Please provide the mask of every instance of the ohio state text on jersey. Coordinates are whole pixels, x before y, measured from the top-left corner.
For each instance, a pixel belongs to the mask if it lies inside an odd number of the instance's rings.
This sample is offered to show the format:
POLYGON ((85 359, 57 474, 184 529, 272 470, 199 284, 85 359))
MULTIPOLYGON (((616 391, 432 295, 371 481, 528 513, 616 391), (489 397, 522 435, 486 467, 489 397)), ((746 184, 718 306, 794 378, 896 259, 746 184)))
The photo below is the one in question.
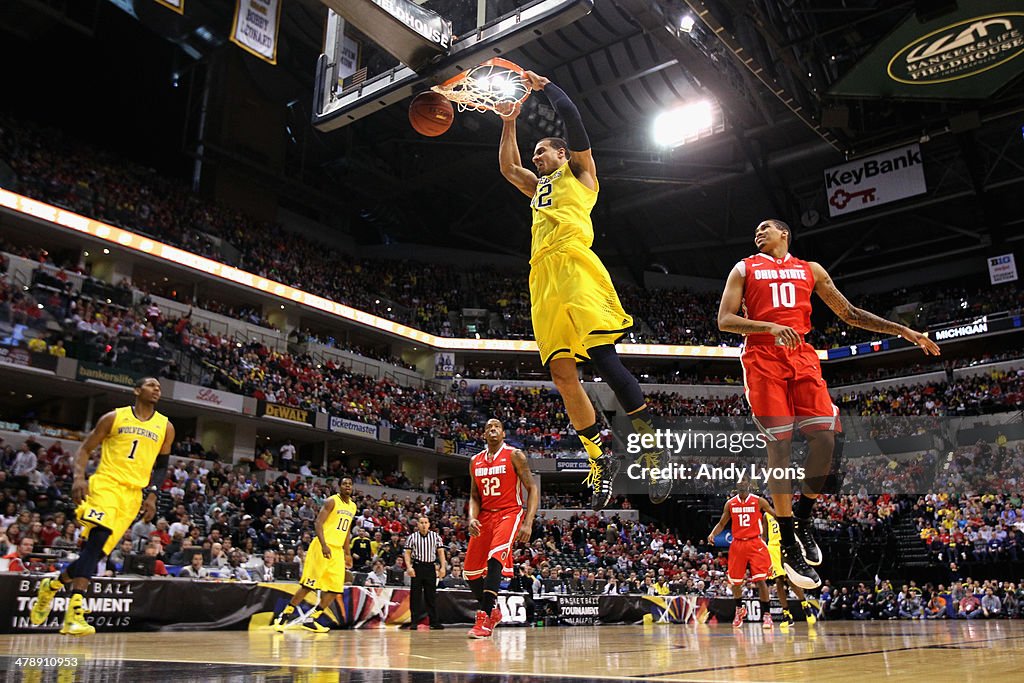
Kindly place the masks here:
MULTIPOLYGON (((736 265, 744 277, 743 299, 747 318, 791 327, 800 335, 810 332, 811 297, 815 284, 813 274, 809 263, 788 254, 780 259, 761 253, 743 259, 736 265)), ((774 337, 767 333, 747 335, 747 342, 774 343, 774 337)))
POLYGON ((481 509, 485 511, 500 510, 512 508, 521 508, 523 504, 522 484, 512 461, 512 455, 515 449, 503 443, 497 453, 491 456, 486 449, 473 457, 471 467, 472 475, 481 499, 481 509))

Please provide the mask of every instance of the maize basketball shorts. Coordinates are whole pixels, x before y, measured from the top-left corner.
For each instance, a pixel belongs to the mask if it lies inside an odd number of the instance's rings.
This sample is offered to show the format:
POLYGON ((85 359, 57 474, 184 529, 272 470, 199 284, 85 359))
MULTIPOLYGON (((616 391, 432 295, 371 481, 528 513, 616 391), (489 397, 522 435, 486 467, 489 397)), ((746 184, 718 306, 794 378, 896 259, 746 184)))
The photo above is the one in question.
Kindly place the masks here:
POLYGON ((142 503, 142 493, 138 487, 121 483, 100 475, 94 475, 88 479, 88 494, 76 509, 76 516, 83 526, 82 537, 87 539, 92 528, 98 526, 109 529, 111 533, 103 548, 103 553, 108 554, 116 548, 124 535, 135 520, 142 503))
POLYGON ((762 538, 758 536, 750 539, 734 539, 730 545, 728 556, 728 566, 727 573, 729 582, 733 584, 740 584, 744 582, 747 568, 749 565, 752 581, 765 581, 771 570, 771 559, 769 554, 768 547, 762 538))
POLYGON ((791 438, 794 424, 802 431, 830 430, 841 431, 837 408, 833 403, 825 382, 822 377, 820 362, 813 347, 805 342, 795 349, 773 344, 747 344, 741 355, 744 378, 745 394, 759 429, 771 440, 791 438))
POLYGON ((328 559, 324 557, 319 538, 314 538, 308 548, 300 581, 301 586, 309 589, 334 593, 340 593, 344 592, 344 586, 346 573, 344 548, 331 547, 332 557, 328 559))
POLYGON ((787 576, 782 564, 781 553, 781 546, 769 544, 767 545, 771 562, 771 571, 768 578, 772 580, 777 578, 787 576))
POLYGON ((531 300, 531 311, 534 334, 543 364, 547 364, 554 358, 566 357, 589 361, 589 348, 614 343, 633 325, 633 318, 624 311, 607 270, 593 251, 581 246, 568 245, 545 255, 532 266, 529 279, 531 300))
POLYGON ((493 557, 502 563, 502 575, 512 576, 512 561, 515 538, 525 515, 523 508, 511 508, 506 510, 482 511, 479 517, 482 532, 477 536, 471 536, 464 561, 463 574, 467 580, 478 578, 486 572, 488 560, 493 557))

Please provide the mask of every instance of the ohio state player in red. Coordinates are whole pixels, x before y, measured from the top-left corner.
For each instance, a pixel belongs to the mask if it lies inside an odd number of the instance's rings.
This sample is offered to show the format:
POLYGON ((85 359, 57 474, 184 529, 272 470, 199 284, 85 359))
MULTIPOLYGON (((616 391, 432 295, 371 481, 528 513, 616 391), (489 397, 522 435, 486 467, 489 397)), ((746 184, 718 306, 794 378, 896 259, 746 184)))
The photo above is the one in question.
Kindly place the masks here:
POLYGON ((487 448, 472 458, 470 466, 471 484, 469 507, 469 543, 462 572, 479 603, 475 623, 467 635, 471 638, 488 638, 501 619, 501 612, 495 605, 502 574, 512 576, 513 546, 518 542, 528 542, 539 503, 539 492, 523 452, 504 443, 505 432, 500 421, 492 418, 486 423, 484 432, 487 448))
POLYGON ((725 502, 722 517, 708 536, 708 542, 714 546, 714 539, 730 521, 733 539, 729 547, 727 573, 736 608, 733 626, 737 628, 742 625, 747 612, 742 603, 742 589, 748 565, 750 567, 751 579, 757 587, 761 606, 762 627, 767 630, 773 627, 770 611, 769 593, 766 581, 771 571, 771 558, 763 536, 762 512, 775 513, 768 501, 750 492, 749 481, 743 480, 737 484, 737 494, 725 502))
POLYGON ((813 536, 810 518, 815 498, 820 494, 830 471, 838 426, 838 411, 830 399, 815 350, 802 337, 810 331, 811 294, 812 290, 847 324, 883 334, 899 336, 922 348, 925 354, 940 355, 939 347, 925 335, 853 306, 837 289, 821 264, 799 260, 788 253, 793 232, 785 222, 771 218, 757 225, 754 242, 760 252, 739 262, 729 274, 718 313, 719 330, 746 335, 742 359, 746 394, 755 421, 768 440, 768 467, 775 468, 790 466, 793 423, 807 437, 808 447, 803 494, 794 506, 790 480, 773 478, 768 482, 780 526, 782 561, 791 582, 804 589, 816 588, 822 582, 813 567, 821 563, 821 552, 813 536), (744 315, 737 314, 744 305, 744 315))

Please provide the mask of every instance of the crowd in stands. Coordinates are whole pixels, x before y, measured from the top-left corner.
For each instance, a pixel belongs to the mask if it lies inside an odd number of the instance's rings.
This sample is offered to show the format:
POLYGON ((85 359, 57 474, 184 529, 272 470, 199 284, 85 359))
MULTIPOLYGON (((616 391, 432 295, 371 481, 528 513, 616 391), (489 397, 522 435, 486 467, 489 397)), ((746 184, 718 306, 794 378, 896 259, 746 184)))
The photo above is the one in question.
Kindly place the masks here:
MULTIPOLYGON (((470 267, 358 258, 229 208, 203 200, 180 185, 145 168, 66 138, 65 134, 0 115, 0 159, 8 163, 18 176, 17 191, 108 222, 147 234, 180 247, 357 308, 443 336, 530 338, 532 329, 525 263, 522 270, 504 272, 491 267, 470 267), (494 317, 483 321, 463 321, 462 310, 475 308, 490 311, 494 317)), ((644 289, 620 282, 619 288, 625 309, 636 316, 639 327, 624 341, 737 346, 741 338, 718 332, 715 322, 719 292, 692 292, 680 289, 644 289)), ((858 297, 856 303, 885 316, 897 305, 920 301, 908 321, 917 327, 1004 310, 1019 311, 1024 307, 1024 293, 1015 284, 969 291, 959 286, 858 297)), ((809 335, 808 341, 824 348, 873 339, 876 334, 846 327, 830 316, 809 335)))
POLYGON ((820 600, 822 612, 831 620, 915 620, 1024 618, 1024 584, 1009 581, 961 579, 955 571, 949 585, 926 583, 920 587, 912 580, 897 591, 890 581, 879 580, 873 587, 860 583, 855 587, 843 586, 837 590, 831 584, 823 587, 820 600))
POLYGON ((1021 409, 1024 405, 1024 368, 1011 370, 992 370, 984 374, 968 377, 960 377, 951 381, 895 386, 850 392, 843 391, 839 393, 837 404, 843 409, 855 415, 866 416, 880 415, 902 417, 973 415, 1021 409))

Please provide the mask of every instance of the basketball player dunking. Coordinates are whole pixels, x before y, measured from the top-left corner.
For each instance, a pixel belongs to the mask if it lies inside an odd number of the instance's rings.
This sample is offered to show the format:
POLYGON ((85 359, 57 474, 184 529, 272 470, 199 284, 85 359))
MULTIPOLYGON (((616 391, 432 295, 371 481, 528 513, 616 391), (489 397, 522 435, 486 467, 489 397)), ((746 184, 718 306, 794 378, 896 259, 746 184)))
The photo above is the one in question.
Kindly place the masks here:
MULTIPOLYGON (((607 506, 612 496, 612 483, 620 467, 619 457, 602 452, 600 430, 593 405, 579 382, 576 361, 591 361, 629 416, 635 431, 642 433, 654 432, 651 417, 637 379, 623 365, 613 345, 634 323, 623 309, 605 266, 591 249, 594 237, 590 213, 597 200, 599 185, 591 145, 577 108, 558 86, 530 71, 525 72, 533 91, 543 91, 565 125, 566 139, 547 137, 536 143, 532 158, 537 174, 522 165, 516 137, 516 119, 520 110, 518 104, 506 112, 499 150, 500 173, 532 201, 532 233, 530 287, 533 330, 543 364, 548 365, 553 380, 564 401, 567 413, 590 458, 590 473, 586 481, 592 488, 592 508, 597 511, 607 506)), ((671 493, 672 480, 647 476, 650 500, 662 503, 671 493)), ((653 451, 640 454, 645 468, 658 469, 667 465, 664 452, 653 451)))
POLYGON ((37 626, 43 624, 49 616, 54 595, 68 585, 72 587, 60 633, 74 636, 93 635, 97 629, 85 620, 84 595, 100 561, 117 546, 142 507, 145 520, 151 520, 156 514, 156 485, 163 482, 175 431, 167 417, 156 411, 155 407, 161 396, 160 381, 153 377, 143 377, 134 384, 135 404, 105 413, 76 453, 71 497, 78 505, 75 513, 83 527, 82 536, 85 540, 78 557, 55 578, 45 578, 40 582, 36 603, 30 614, 30 621, 37 626), (102 445, 100 462, 94 474, 86 480, 85 472, 91 452, 102 445), (142 502, 142 489, 152 482, 146 497, 142 502), (158 455, 161 461, 154 473, 158 455))
POLYGON ((807 437, 808 449, 802 495, 794 506, 791 481, 773 477, 768 483, 780 527, 782 563, 791 582, 804 589, 814 589, 822 583, 814 567, 821 563, 821 552, 815 540, 810 520, 814 501, 822 491, 830 469, 840 427, 837 407, 832 403, 815 350, 802 337, 810 331, 811 293, 815 292, 846 324, 884 334, 898 335, 919 346, 926 354, 939 355, 939 348, 928 336, 855 307, 839 292, 821 264, 796 259, 789 252, 792 234, 788 224, 771 218, 757 225, 754 242, 760 252, 739 262, 729 274, 717 319, 721 331, 746 335, 742 360, 746 396, 757 426, 767 439, 768 467, 781 468, 790 467, 793 424, 807 437))
POLYGON ((733 627, 740 628, 748 612, 742 603, 742 590, 748 565, 750 568, 751 580, 757 587, 761 607, 762 627, 767 631, 773 627, 770 611, 769 593, 766 581, 771 568, 771 561, 768 548, 763 539, 762 513, 774 513, 769 503, 763 498, 751 493, 749 482, 745 480, 738 482, 736 495, 726 501, 721 518, 706 539, 713 545, 715 537, 730 523, 733 537, 728 554, 728 578, 735 602, 735 613, 733 627))
POLYGON ((512 560, 515 543, 529 541, 535 516, 539 505, 539 492, 523 452, 504 443, 505 433, 502 423, 493 417, 485 425, 486 448, 472 458, 470 466, 471 482, 468 529, 470 537, 462 572, 478 602, 475 623, 467 635, 471 638, 488 638, 501 619, 501 613, 495 604, 502 576, 512 576, 512 560))

